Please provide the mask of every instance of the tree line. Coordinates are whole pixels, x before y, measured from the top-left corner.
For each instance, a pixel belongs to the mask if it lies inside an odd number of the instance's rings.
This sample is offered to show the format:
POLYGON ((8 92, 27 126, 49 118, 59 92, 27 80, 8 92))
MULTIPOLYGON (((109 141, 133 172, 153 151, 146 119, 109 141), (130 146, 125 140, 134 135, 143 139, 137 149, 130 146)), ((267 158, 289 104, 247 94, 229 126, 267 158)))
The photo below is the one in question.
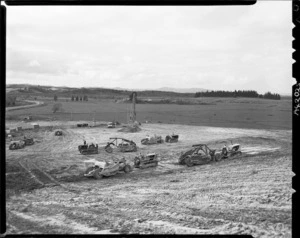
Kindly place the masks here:
MULTIPOLYGON (((71 97, 71 101, 88 101, 88 96, 86 95, 81 96, 75 95, 77 96, 72 95, 71 97)), ((54 101, 57 101, 58 97, 57 95, 54 95, 54 101)))
POLYGON ((215 91, 214 90, 210 91, 202 92, 197 92, 195 93, 195 97, 239 97, 258 98, 271 99, 280 100, 281 98, 279 94, 268 92, 264 94, 258 94, 256 91, 252 90, 245 90, 225 91, 219 90, 215 91))

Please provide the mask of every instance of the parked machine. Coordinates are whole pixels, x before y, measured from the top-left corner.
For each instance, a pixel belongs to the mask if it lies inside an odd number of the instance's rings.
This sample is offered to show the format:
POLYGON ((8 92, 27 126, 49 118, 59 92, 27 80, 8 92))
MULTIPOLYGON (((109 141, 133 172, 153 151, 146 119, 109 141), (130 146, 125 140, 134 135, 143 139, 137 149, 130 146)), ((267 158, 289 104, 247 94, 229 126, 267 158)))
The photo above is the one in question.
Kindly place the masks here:
POLYGON ((167 135, 165 139, 165 142, 169 143, 173 143, 178 142, 179 136, 180 135, 171 134, 173 135, 167 135))
POLYGON ((228 146, 224 145, 223 149, 222 147, 222 152, 221 154, 223 159, 225 159, 231 157, 237 156, 242 154, 241 149, 241 148, 240 144, 233 144, 228 146))
POLYGON ((25 142, 22 140, 18 140, 20 141, 11 141, 9 146, 9 150, 15 150, 20 149, 25 147, 25 142))
POLYGON ((156 144, 163 143, 164 141, 162 137, 161 136, 157 136, 155 135, 151 137, 150 136, 146 136, 146 138, 142 139, 141 142, 143 145, 147 145, 156 144))
POLYGON ((34 144, 34 142, 33 138, 27 138, 25 135, 23 140, 25 144, 25 146, 32 145, 34 144))
POLYGON ((158 155, 155 153, 149 153, 149 154, 136 156, 134 159, 134 167, 142 169, 150 167, 154 167, 158 165, 158 155))
POLYGON ((105 151, 109 153, 112 153, 114 150, 122 152, 132 152, 137 151, 137 147, 136 143, 130 140, 128 140, 123 138, 113 137, 115 138, 110 138, 111 141, 107 143, 107 144, 105 147, 105 151))
POLYGON ((84 174, 85 177, 92 177, 97 179, 101 179, 103 177, 107 177, 112 176, 120 172, 121 171, 128 173, 132 171, 132 167, 128 164, 125 158, 121 158, 123 159, 113 162, 109 163, 105 162, 101 162, 94 159, 84 161, 85 166, 86 170, 84 174))
POLYGON ((87 145, 85 141, 84 144, 85 145, 80 145, 79 144, 78 149, 80 153, 85 155, 88 154, 98 154, 98 144, 94 144, 92 143, 88 145, 88 143, 87 145))
POLYGON ((184 164, 190 167, 191 166, 196 165, 200 165, 209 163, 213 161, 217 161, 221 159, 221 157, 220 153, 214 153, 217 151, 211 149, 205 144, 198 144, 191 146, 193 147, 192 149, 187 151, 180 156, 179 161, 178 159, 179 164, 184 165, 184 164))
POLYGON ((55 131, 55 136, 62 136, 63 134, 62 130, 59 130, 55 131))

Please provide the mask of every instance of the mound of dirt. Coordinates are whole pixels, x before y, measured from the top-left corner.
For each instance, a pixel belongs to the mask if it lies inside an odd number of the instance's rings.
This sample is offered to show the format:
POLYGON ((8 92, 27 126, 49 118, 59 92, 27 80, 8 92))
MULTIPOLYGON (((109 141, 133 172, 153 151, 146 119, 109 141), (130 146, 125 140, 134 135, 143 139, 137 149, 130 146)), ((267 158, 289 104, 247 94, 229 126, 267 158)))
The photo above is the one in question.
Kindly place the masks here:
POLYGON ((119 132, 123 132, 132 133, 141 131, 141 128, 137 125, 129 125, 125 126, 119 130, 117 131, 119 132))

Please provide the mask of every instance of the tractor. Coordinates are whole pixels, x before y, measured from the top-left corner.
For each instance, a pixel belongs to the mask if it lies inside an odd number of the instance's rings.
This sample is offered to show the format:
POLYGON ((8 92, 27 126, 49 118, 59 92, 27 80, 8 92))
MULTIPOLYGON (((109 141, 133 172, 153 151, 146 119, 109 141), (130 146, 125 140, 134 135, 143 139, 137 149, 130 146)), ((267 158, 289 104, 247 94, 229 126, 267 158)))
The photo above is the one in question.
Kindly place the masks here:
POLYGON ((60 130, 56 130, 58 131, 55 131, 55 136, 62 136, 63 134, 64 133, 60 130))
POLYGON ((98 154, 98 144, 94 144, 92 143, 89 145, 85 143, 87 142, 84 142, 84 145, 80 145, 79 144, 78 149, 80 153, 85 155, 90 154, 98 154))
POLYGON ((22 140, 18 140, 20 141, 11 141, 9 146, 9 150, 15 150, 20 149, 25 147, 25 142, 22 140))
POLYGON ((92 177, 96 179, 100 179, 103 177, 107 177, 112 176, 122 171, 126 173, 128 173, 132 171, 132 167, 128 164, 125 158, 121 158, 123 159, 117 161, 108 163, 109 162, 100 162, 94 159, 84 161, 85 166, 86 170, 84 174, 85 177, 92 177))
POLYGON ((216 150, 213 150, 209 148, 206 144, 197 144, 192 146, 193 148, 190 150, 182 154, 178 160, 179 164, 183 165, 185 164, 189 167, 195 165, 200 165, 209 163, 213 161, 219 161, 221 158, 221 153, 216 153, 216 150))
POLYGON ((150 154, 142 155, 140 153, 140 155, 134 158, 134 167, 142 169, 150 167, 156 167, 158 164, 158 158, 157 160, 158 155, 155 153, 148 153, 150 154))
POLYGON ((33 138, 27 138, 25 135, 23 140, 25 144, 25 146, 32 145, 34 144, 34 142, 33 138))
POLYGON ((179 135, 172 134, 171 136, 169 135, 166 136, 165 141, 165 142, 169 143, 173 143, 178 142, 179 135))
POLYGON ((141 142, 143 145, 149 145, 163 143, 164 141, 162 137, 160 136, 158 136, 154 135, 153 137, 147 136, 145 137, 147 138, 142 139, 141 142))
POLYGON ((241 148, 240 144, 233 144, 228 146, 224 145, 224 146, 221 153, 222 159, 226 159, 230 157, 234 157, 242 154, 241 149, 241 148))
POLYGON ((111 153, 115 150, 122 152, 133 152, 137 151, 137 147, 135 142, 123 138, 113 137, 115 138, 110 138, 111 141, 107 143, 107 144, 104 149, 105 149, 106 152, 111 153))

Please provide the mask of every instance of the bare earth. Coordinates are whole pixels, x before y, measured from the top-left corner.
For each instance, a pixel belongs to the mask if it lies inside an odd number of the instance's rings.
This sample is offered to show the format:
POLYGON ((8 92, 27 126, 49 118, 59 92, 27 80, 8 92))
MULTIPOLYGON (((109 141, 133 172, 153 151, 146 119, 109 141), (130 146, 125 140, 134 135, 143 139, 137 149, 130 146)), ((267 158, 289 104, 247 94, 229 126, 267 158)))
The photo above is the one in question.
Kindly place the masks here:
MULTIPOLYGON (((25 130, 23 135, 32 135, 36 140, 36 144, 14 151, 8 150, 8 140, 6 153, 7 203, 7 234, 107 234, 111 233, 168 234, 250 234, 256 237, 291 237, 291 204, 292 158, 291 151, 292 135, 291 130, 261 130, 158 124, 143 124, 139 133, 126 133, 118 132, 119 128, 109 129, 104 127, 86 128, 75 128, 75 122, 42 122, 37 122, 42 126, 39 131, 25 130), (128 174, 120 173, 116 176, 97 180, 84 178, 84 160, 94 158, 101 161, 124 156, 132 163, 135 153, 157 152, 160 160, 158 167, 141 170, 137 169, 128 174), (221 148, 225 140, 241 144, 243 155, 239 158, 229 159, 202 166, 188 167, 176 164, 181 151, 189 150, 192 144, 207 143, 210 148, 221 148), (118 153, 108 154, 102 148, 112 136, 118 136, 134 140, 140 148, 134 153, 118 153), (147 135, 157 134, 164 137, 173 132, 179 134, 179 143, 147 146, 141 145, 140 140, 147 135), (101 148, 99 154, 86 156, 79 154, 77 147, 84 139, 88 142, 98 143, 101 148), (61 138, 54 136, 54 128, 61 128, 64 134, 61 138)), ((7 126, 16 126, 11 122, 7 122, 7 126)), ((29 125, 24 123, 23 128, 29 125)))

